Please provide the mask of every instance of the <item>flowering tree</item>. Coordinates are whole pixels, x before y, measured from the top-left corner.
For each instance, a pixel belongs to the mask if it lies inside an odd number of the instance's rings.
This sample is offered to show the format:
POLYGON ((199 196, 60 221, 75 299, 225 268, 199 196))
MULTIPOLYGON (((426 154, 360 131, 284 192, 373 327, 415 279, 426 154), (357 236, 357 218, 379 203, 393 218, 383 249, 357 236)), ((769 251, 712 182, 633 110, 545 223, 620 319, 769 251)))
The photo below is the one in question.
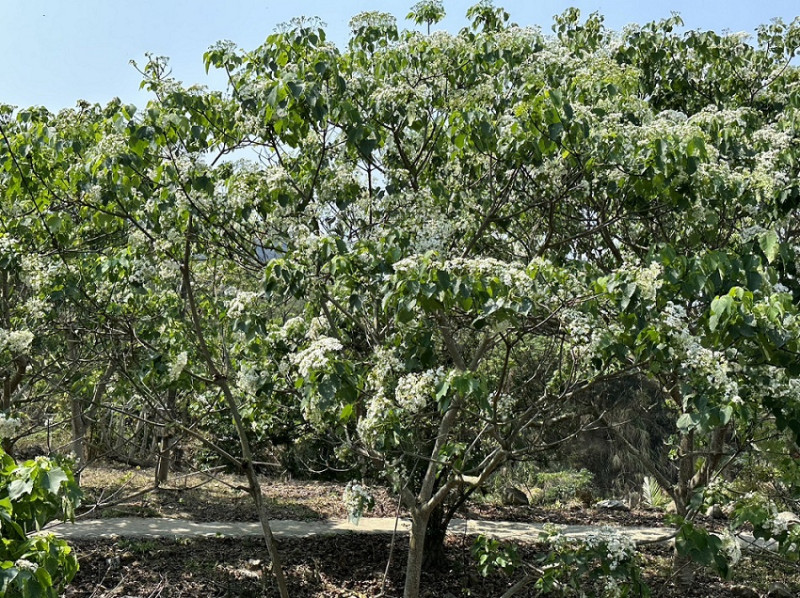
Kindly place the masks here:
MULTIPOLYGON (((559 425, 592 412, 590 397, 614 377, 646 377, 655 382, 676 426, 669 469, 642 455, 653 476, 676 500, 687 553, 703 534, 690 521, 715 484, 753 447, 760 428, 800 434, 797 383, 796 145, 797 70, 789 63, 798 45, 798 24, 763 27, 753 45, 736 35, 676 34, 676 18, 615 34, 594 14, 583 22, 575 9, 556 17, 553 36, 510 24, 508 14, 484 1, 469 10, 470 27, 455 34, 429 31, 445 13, 438 2, 422 2, 409 15, 428 32, 400 31, 391 15, 373 12, 354 17, 348 47, 337 49, 314 20, 295 20, 250 53, 224 42, 208 50, 206 65, 227 71, 229 93, 184 87, 170 77, 165 59, 152 58, 141 70, 154 98, 142 112, 115 102, 104 108, 84 106, 59 114, 4 110, 0 180, 8 222, 0 244, 6 277, 18 247, 37 249, 50 278, 37 297, 65 298, 45 316, 56 354, 86 373, 83 384, 57 387, 71 399, 76 438, 87 408, 102 403, 131 416, 131 396, 153 407, 137 419, 161 430, 162 457, 180 434, 191 434, 247 474, 253 499, 260 504, 251 437, 306 432, 332 443, 340 460, 381 475, 394 487, 412 516, 412 532, 404 595, 419 596, 422 563, 441 548, 446 526, 464 496, 486 481, 503 463, 570 441, 559 425), (222 422, 237 435, 237 450, 213 437, 222 422), (84 338, 103 348, 91 358, 80 349, 84 338)), ((26 372, 36 341, 24 293, 3 322, 0 340, 9 381, 26 372)), ((794 532, 771 525, 749 497, 739 511, 790 547, 794 532)), ((362 486, 351 486, 347 497, 355 509, 370 502, 362 486)), ((264 512, 260 508, 267 546, 279 563, 264 512)), ((619 430, 621 447, 640 450, 619 430)), ((274 568, 282 595, 287 591, 278 566, 274 568)))

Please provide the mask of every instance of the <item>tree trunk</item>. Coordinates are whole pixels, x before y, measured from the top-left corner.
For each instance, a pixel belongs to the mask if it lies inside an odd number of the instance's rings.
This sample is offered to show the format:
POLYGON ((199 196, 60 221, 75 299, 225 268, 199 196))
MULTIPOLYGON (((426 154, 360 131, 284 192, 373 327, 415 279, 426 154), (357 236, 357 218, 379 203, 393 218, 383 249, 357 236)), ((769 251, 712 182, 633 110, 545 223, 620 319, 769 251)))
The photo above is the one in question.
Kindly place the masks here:
POLYGON ((673 556, 672 568, 673 574, 677 587, 681 588, 685 590, 690 588, 694 584, 699 565, 689 557, 685 555, 680 555, 675 548, 673 556))
POLYGON ((159 439, 155 471, 155 478, 154 482, 157 487, 162 483, 167 483, 172 461, 172 452, 174 439, 166 426, 173 417, 177 393, 173 388, 167 391, 167 402, 166 407, 163 411, 159 423, 164 424, 156 429, 159 439))
MULTIPOLYGON (((676 511, 677 515, 684 519, 690 516, 689 507, 694 487, 693 481, 694 477, 695 462, 694 451, 695 447, 694 431, 692 430, 681 437, 677 484, 674 492, 676 511)), ((673 554, 673 572, 678 588, 688 589, 694 583, 698 565, 687 556, 679 554, 676 547, 673 554)))
POLYGON ((79 396, 73 396, 70 400, 71 415, 70 419, 71 423, 72 438, 68 448, 75 456, 74 478, 79 485, 82 470, 85 466, 87 460, 86 447, 86 442, 88 434, 88 428, 83 411, 83 402, 79 396))
POLYGON ((423 569, 427 571, 435 570, 443 568, 446 564, 446 557, 444 544, 448 522, 445 518, 444 504, 440 504, 433 509, 425 529, 423 569))
POLYGON ((159 439, 158 450, 155 469, 154 482, 156 487, 168 481, 171 464, 171 439, 167 434, 162 434, 159 439))
POLYGON ((192 215, 188 223, 182 268, 182 292, 186 297, 198 349, 214 379, 221 390, 232 417, 240 443, 243 458, 242 463, 248 480, 250 493, 258 512, 264 540, 272 562, 272 571, 281 598, 289 598, 288 589, 276 543, 270 527, 268 515, 264 506, 261 490, 253 464, 253 459, 246 427, 243 422, 237 401, 232 392, 227 378, 219 371, 205 338, 191 283, 189 263, 191 253, 192 215))
POLYGON ((411 510, 412 526, 409 542, 409 553, 407 563, 403 598, 419 598, 421 582, 421 577, 424 560, 424 551, 427 527, 429 515, 416 508, 411 510))

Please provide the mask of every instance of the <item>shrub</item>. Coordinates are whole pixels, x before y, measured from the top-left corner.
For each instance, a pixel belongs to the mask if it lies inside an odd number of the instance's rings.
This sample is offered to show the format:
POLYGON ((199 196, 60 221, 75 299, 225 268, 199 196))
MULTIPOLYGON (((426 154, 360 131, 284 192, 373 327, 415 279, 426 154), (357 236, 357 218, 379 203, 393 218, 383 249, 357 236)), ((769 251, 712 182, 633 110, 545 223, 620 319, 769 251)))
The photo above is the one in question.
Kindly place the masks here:
POLYGON ((591 488, 593 477, 592 473, 585 469, 577 470, 568 469, 563 471, 551 472, 540 472, 536 477, 537 486, 542 489, 542 502, 546 504, 553 503, 557 501, 564 502, 575 498, 578 493, 589 490, 591 488))
POLYGON ((541 560, 543 576, 536 581, 536 588, 541 592, 548 593, 560 590, 564 592, 568 589, 579 591, 584 595, 613 597, 630 596, 649 596, 650 592, 643 579, 635 544, 631 539, 612 528, 604 528, 580 538, 562 535, 555 527, 544 533, 544 540, 549 543, 550 550, 541 560))
POLYGON ((671 501, 671 497, 663 491, 661 487, 655 479, 649 476, 645 476, 642 485, 642 501, 646 507, 658 510, 665 510, 671 501))
POLYGON ((56 598, 78 571, 77 560, 66 542, 50 534, 31 534, 39 531, 48 523, 57 519, 71 519, 80 501, 81 492, 68 465, 56 459, 40 457, 17 464, 12 457, 0 449, 0 579, 0 596, 11 598, 34 596, 56 598))

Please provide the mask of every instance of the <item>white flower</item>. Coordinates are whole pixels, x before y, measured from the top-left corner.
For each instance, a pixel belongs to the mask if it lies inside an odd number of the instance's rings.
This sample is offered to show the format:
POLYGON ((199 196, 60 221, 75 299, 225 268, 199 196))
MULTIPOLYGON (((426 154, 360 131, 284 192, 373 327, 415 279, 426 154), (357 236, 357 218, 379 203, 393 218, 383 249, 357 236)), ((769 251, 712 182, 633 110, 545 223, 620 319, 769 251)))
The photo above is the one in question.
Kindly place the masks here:
POLYGON ((18 569, 30 571, 35 573, 38 569, 38 564, 25 559, 18 559, 14 564, 18 569))
POLYGON ((180 375, 186 366, 188 361, 188 355, 185 350, 176 356, 175 362, 171 365, 170 370, 168 374, 168 378, 170 382, 175 381, 180 375))
POLYGON ((303 378, 307 378, 310 372, 324 368, 328 363, 330 354, 341 350, 343 346, 340 341, 334 338, 324 336, 315 340, 305 349, 295 354, 290 357, 291 362, 297 367, 300 374, 303 378))
POLYGON ((587 551, 594 553, 608 562, 609 568, 613 571, 622 563, 631 559, 636 554, 636 546, 634 540, 615 529, 607 526, 588 533, 581 538, 557 534, 548 539, 552 547, 557 550, 572 549, 581 547, 587 551))
POLYGON ((661 277, 663 273, 663 269, 660 263, 654 261, 646 268, 639 269, 636 274, 636 281, 644 298, 651 300, 655 299, 657 291, 663 284, 661 277))
POLYGON ((721 536, 722 544, 722 548, 725 552, 731 567, 735 566, 740 561, 742 554, 740 545, 737 539, 729 530, 725 530, 721 536))
POLYGON ((227 310, 228 318, 235 319, 239 318, 249 310, 258 299, 262 297, 261 293, 242 291, 238 291, 234 297, 228 303, 227 310))
POLYGON ((252 396, 256 394, 262 385, 261 374, 253 364, 243 364, 240 368, 236 384, 237 386, 244 394, 252 396))
POLYGON ((29 349, 33 341, 34 337, 33 333, 28 330, 17 330, 11 331, 0 329, 0 350, 6 349, 15 355, 25 354, 29 349))
POLYGON ((7 438, 13 438, 21 427, 21 420, 14 418, 10 418, 0 414, 0 439, 7 438))
POLYGON ((443 378, 443 368, 437 368, 418 373, 409 373, 399 379, 395 391, 395 398, 398 406, 410 414, 415 414, 423 410, 426 406, 428 402, 434 395, 436 388, 436 384, 443 378))
POLYGON ((348 518, 357 525, 364 512, 369 510, 374 506, 375 502, 374 497, 367 487, 351 481, 347 484, 343 494, 343 501, 348 511, 348 518))

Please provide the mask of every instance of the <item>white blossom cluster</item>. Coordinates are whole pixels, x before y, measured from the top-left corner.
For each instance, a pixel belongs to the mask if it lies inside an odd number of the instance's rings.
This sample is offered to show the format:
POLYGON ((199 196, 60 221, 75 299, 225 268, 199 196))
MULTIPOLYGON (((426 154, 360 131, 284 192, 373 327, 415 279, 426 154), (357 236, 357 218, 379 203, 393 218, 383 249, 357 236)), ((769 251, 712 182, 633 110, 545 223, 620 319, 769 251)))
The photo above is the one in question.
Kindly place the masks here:
POLYGON ((10 330, 0 329, 0 351, 6 350, 15 355, 21 355, 28 352, 34 339, 33 333, 29 330, 10 330))
POLYGON ((436 386, 445 376, 444 368, 439 368, 417 373, 409 373, 399 379, 395 391, 396 404, 407 413, 412 415, 424 410, 429 401, 435 394, 436 386))
POLYGON ((306 327, 306 322, 304 318, 300 316, 296 316, 286 320, 280 328, 275 328, 270 331, 267 336, 267 340, 270 344, 275 345, 281 343, 295 343, 300 341, 305 337, 306 327))
POLYGON ((566 335, 581 354, 588 357, 594 355, 598 348, 599 343, 602 337, 602 330, 595 318, 590 317, 588 314, 572 308, 568 308, 560 311, 560 320, 566 335))
POLYGON ((342 498, 348 512, 348 518, 353 522, 357 524, 365 512, 371 509, 375 503, 374 497, 367 487, 351 481, 346 486, 342 498))
MULTIPOLYGON (((527 268, 521 264, 506 262, 492 258, 456 258, 440 262, 434 259, 431 264, 451 273, 465 273, 472 276, 498 279, 500 283, 514 290, 518 295, 532 294, 535 290, 533 280, 527 268)), ((396 273, 403 273, 408 272, 417 267, 426 257, 416 254, 397 261, 393 266, 396 273)))
POLYGON ((22 422, 18 419, 12 417, 8 417, 4 415, 0 415, 0 438, 13 438, 22 426, 22 422))
POLYGON ((382 429, 393 412, 394 406, 393 402, 387 397, 383 389, 379 389, 371 398, 365 415, 357 422, 357 431, 362 442, 367 446, 373 448, 379 448, 381 443, 382 433, 382 429))
POLYGON ((0 236, 0 254, 4 255, 7 254, 16 254, 19 241, 15 238, 8 235, 4 234, 0 236))
POLYGON ((108 133, 101 136, 97 143, 87 153, 87 161, 102 160, 108 156, 117 156, 126 152, 128 148, 127 141, 124 135, 117 133, 108 133))
POLYGON ((633 540, 616 529, 609 527, 603 527, 596 531, 590 532, 581 538, 565 535, 560 533, 550 537, 549 541, 552 547, 557 550, 569 549, 579 546, 586 550, 596 554, 607 561, 610 569, 615 570, 620 564, 633 558, 636 552, 636 546, 633 540))
POLYGON ((14 437, 21 427, 22 424, 20 420, 15 418, 11 418, 4 415, 0 415, 0 439, 9 438, 14 437))
POLYGON ((727 558, 730 567, 735 566, 741 559, 742 554, 741 547, 737 539, 727 528, 720 536, 722 543, 722 548, 727 558))
MULTIPOLYGON (((180 276, 180 269, 178 264, 175 260, 159 256, 152 253, 152 247, 130 260, 129 280, 148 288, 154 288, 158 282, 177 281, 180 276)), ((165 252, 169 249, 164 247, 159 239, 155 245, 156 249, 165 252)))
POLYGON ((35 573, 38 569, 38 564, 26 559, 19 559, 14 562, 14 565, 17 569, 22 570, 30 571, 31 573, 35 573))
MULTIPOLYGON (((399 193, 388 195, 381 200, 379 207, 382 212, 388 214, 401 213, 405 216, 401 226, 413 236, 413 248, 416 253, 421 254, 431 251, 447 252, 457 238, 462 237, 474 224, 468 220, 467 210, 452 212, 447 209, 448 203, 434 196, 430 191, 423 189, 416 193, 399 193)), ((390 219, 373 234, 384 237, 396 224, 390 219)), ((365 198, 367 204, 361 209, 375 209, 375 199, 365 198)))
POLYGON ((21 265, 20 279, 26 285, 35 293, 40 292, 46 288, 52 279, 63 273, 66 267, 61 260, 45 259, 41 256, 34 253, 27 253, 21 257, 20 267, 21 265))
POLYGON ((790 520, 788 518, 780 517, 774 504, 770 503, 770 508, 771 518, 768 523, 767 529, 769 530, 773 537, 777 537, 786 532, 789 531, 790 527, 795 524, 790 520))
POLYGON ((227 314, 229 319, 238 319, 251 310, 253 306, 263 298, 263 293, 237 290, 235 295, 227 303, 227 314))
POLYGON ((422 258, 419 254, 415 254, 406 257, 394 263, 392 267, 396 273, 404 273, 408 272, 416 267, 419 263, 422 258))
POLYGON ((151 286, 157 275, 157 266, 153 256, 144 254, 133 258, 130 262, 129 280, 134 283, 144 286, 151 286))
POLYGON ((498 278, 505 286, 516 289, 520 294, 531 292, 533 288, 533 282, 526 269, 523 265, 501 261, 491 258, 479 258, 473 259, 457 258, 448 260, 444 264, 445 269, 451 271, 465 271, 477 275, 498 278))
POLYGON ((768 394, 795 404, 800 403, 800 379, 793 377, 789 377, 784 369, 767 366, 762 368, 765 375, 762 379, 770 381, 768 385, 762 384, 758 384, 755 380, 752 384, 752 392, 758 392, 762 394, 768 394))
POLYGON ((715 393, 729 403, 742 403, 738 383, 732 375, 738 370, 735 360, 735 354, 733 360, 722 351, 716 351, 703 346, 697 337, 691 334, 685 309, 681 306, 668 302, 661 314, 661 321, 669 341, 668 352, 680 365, 689 378, 689 382, 698 391, 715 393))
POLYGON ((318 316, 311 319, 308 327, 307 336, 310 340, 316 340, 324 336, 326 336, 330 329, 327 318, 323 316, 318 316))
POLYGON ((100 205, 102 205, 103 197, 103 187, 97 184, 92 184, 85 193, 85 199, 86 201, 100 205))
POLYGON ((23 306, 24 311, 30 320, 43 320, 47 315, 49 308, 48 304, 44 300, 39 297, 34 296, 26 300, 23 306))
POLYGON ((357 423, 357 430, 361 439, 366 445, 375 448, 379 443, 382 425, 386 423, 388 416, 395 410, 395 405, 387 396, 387 388, 395 378, 397 374, 403 371, 403 366, 392 350, 380 346, 374 353, 374 366, 367 375, 366 390, 371 394, 366 413, 357 423))
POLYGON ((257 369, 255 365, 248 363, 242 363, 239 368, 238 374, 236 380, 236 386, 245 396, 254 396, 262 386, 262 377, 261 372, 257 369))
POLYGON ((337 339, 330 337, 324 336, 315 340, 306 348, 296 353, 290 357, 292 364, 296 366, 300 374, 303 378, 307 378, 312 371, 319 370, 325 368, 329 361, 330 354, 340 351, 343 347, 342 343, 337 339))
MULTIPOLYGON (((265 192, 270 193, 278 189, 284 189, 290 182, 290 176, 282 166, 275 164, 262 168, 254 163, 246 160, 238 160, 236 164, 237 176, 230 177, 225 188, 218 191, 223 207, 233 210, 240 209, 250 205, 265 192)), ((254 124, 251 130, 255 131, 261 124, 254 124)), ((250 116, 240 118, 250 120, 250 116)))
POLYGON ((175 361, 171 365, 167 377, 170 382, 177 380, 185 368, 187 364, 188 360, 188 354, 185 350, 176 356, 175 361))
POLYGON ((660 263, 653 261, 648 267, 638 268, 634 271, 635 280, 638 287, 643 298, 651 301, 655 300, 658 289, 663 285, 663 268, 660 263))

